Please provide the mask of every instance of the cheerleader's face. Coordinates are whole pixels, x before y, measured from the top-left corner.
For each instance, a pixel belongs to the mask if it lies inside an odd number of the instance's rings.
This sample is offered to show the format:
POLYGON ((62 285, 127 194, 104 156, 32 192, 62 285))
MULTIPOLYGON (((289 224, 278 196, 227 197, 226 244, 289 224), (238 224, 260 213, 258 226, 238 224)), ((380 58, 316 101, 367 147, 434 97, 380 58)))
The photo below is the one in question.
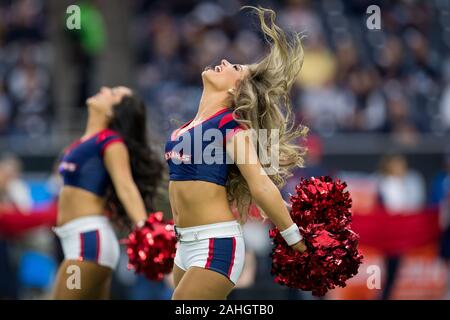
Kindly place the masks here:
POLYGON ((112 110, 113 106, 121 102, 124 96, 132 95, 132 90, 126 87, 122 86, 115 87, 102 87, 97 94, 87 99, 87 104, 88 108, 109 117, 112 115, 112 110))
POLYGON ((211 87, 218 91, 229 91, 230 89, 235 90, 240 80, 244 79, 249 73, 248 66, 239 64, 233 64, 224 59, 221 62, 221 64, 214 67, 208 67, 203 71, 202 76, 203 82, 205 87, 211 87))

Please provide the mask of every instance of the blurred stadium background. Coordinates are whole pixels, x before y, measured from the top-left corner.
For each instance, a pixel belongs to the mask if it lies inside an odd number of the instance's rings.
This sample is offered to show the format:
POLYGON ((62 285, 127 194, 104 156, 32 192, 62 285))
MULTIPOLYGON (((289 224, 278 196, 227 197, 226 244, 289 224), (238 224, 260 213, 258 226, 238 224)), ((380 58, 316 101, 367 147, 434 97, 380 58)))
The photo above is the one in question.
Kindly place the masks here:
MULTIPOLYGON (((54 169, 56 157, 63 147, 81 134, 85 123, 85 99, 102 85, 124 84, 136 89, 147 101, 151 134, 159 149, 173 126, 170 119, 187 120, 195 113, 201 92, 200 73, 206 65, 217 63, 221 57, 241 63, 253 62, 264 54, 263 42, 255 19, 238 9, 245 4, 257 4, 275 9, 282 27, 305 33, 305 61, 303 70, 292 92, 296 120, 312 128, 307 144, 310 149, 306 168, 297 170, 282 192, 287 200, 299 178, 327 174, 347 180, 354 199, 354 228, 360 235, 365 262, 346 288, 331 291, 324 299, 448 299, 448 258, 440 252, 450 246, 443 235, 449 232, 450 200, 450 2, 446 0, 414 1, 319 0, 247 1, 234 0, 206 1, 195 0, 133 1, 0 0, 0 299, 48 299, 61 253, 59 244, 48 226, 34 227, 44 221, 51 225, 51 210, 44 209, 54 201, 58 191, 59 181, 54 169), (77 3, 82 11, 81 30, 68 30, 66 8, 77 3), (368 6, 373 4, 381 8, 381 30, 369 30, 366 25, 368 6)), ((248 251, 245 270, 231 299, 314 299, 309 293, 283 288, 273 283, 270 273, 270 243, 267 235, 268 225, 250 222, 245 226, 248 251)), ((170 280, 154 284, 126 270, 126 256, 123 251, 120 266, 114 277, 113 299, 169 299, 172 291, 170 280)), ((167 199, 161 199, 161 208, 169 214, 167 199)))

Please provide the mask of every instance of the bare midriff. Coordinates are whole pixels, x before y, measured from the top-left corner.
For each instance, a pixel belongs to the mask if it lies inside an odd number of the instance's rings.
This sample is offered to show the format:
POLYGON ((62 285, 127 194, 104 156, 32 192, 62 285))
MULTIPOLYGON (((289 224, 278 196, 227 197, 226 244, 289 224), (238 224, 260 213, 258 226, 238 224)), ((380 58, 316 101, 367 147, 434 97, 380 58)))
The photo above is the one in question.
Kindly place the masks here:
POLYGON ((235 220, 227 199, 226 191, 225 187, 213 183, 202 181, 170 181, 169 186, 169 197, 175 225, 182 228, 230 221, 235 220))
POLYGON ((58 214, 57 225, 62 225, 75 219, 88 216, 99 216, 104 214, 105 202, 104 198, 98 196, 88 191, 76 187, 64 186, 60 192, 58 204, 58 214))

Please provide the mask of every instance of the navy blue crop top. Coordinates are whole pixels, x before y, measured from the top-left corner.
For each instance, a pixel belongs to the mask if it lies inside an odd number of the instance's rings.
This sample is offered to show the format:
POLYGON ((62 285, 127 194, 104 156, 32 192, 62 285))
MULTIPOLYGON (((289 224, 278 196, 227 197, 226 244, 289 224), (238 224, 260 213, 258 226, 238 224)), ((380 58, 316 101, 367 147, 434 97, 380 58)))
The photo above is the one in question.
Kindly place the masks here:
POLYGON ((223 186, 226 184, 229 169, 229 165, 233 163, 230 158, 226 153, 226 141, 240 130, 246 129, 233 118, 232 109, 223 108, 200 123, 195 125, 188 129, 184 129, 193 121, 191 120, 172 132, 171 136, 165 146, 165 155, 169 168, 169 180, 176 181, 197 180, 211 182, 223 186))
POLYGON ((122 138, 115 132, 109 129, 105 129, 84 140, 78 140, 73 143, 65 150, 59 167, 59 171, 62 176, 65 185, 77 187, 91 192, 101 197, 105 195, 107 188, 111 182, 109 175, 103 161, 103 154, 107 147, 113 143, 118 142, 123 142, 122 138))

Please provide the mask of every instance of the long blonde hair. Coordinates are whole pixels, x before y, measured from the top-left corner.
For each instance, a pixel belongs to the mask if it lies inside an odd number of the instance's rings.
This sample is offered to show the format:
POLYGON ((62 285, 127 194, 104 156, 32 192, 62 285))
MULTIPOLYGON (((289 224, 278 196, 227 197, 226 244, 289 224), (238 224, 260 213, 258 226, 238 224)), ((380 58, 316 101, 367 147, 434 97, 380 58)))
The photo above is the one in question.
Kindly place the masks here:
MULTIPOLYGON (((296 126, 294 120, 289 94, 291 88, 301 69, 304 57, 300 34, 294 32, 289 39, 283 30, 275 24, 276 13, 270 9, 245 6, 254 10, 258 16, 262 32, 270 46, 270 51, 260 62, 249 65, 249 76, 240 82, 232 99, 233 114, 236 120, 247 127, 257 132, 261 129, 279 129, 278 141, 279 167, 276 172, 268 175, 277 187, 281 188, 290 175, 293 168, 303 166, 303 158, 306 150, 298 145, 297 138, 306 136, 308 128, 302 125, 296 126), (265 20, 268 15, 268 24, 265 20)), ((245 222, 252 200, 248 185, 236 166, 232 166, 227 181, 227 195, 231 205, 237 209, 241 222, 245 222)), ((271 147, 271 141, 269 138, 263 147, 258 143, 258 151, 269 151, 271 147)), ((260 210, 264 217, 266 215, 260 210)))

